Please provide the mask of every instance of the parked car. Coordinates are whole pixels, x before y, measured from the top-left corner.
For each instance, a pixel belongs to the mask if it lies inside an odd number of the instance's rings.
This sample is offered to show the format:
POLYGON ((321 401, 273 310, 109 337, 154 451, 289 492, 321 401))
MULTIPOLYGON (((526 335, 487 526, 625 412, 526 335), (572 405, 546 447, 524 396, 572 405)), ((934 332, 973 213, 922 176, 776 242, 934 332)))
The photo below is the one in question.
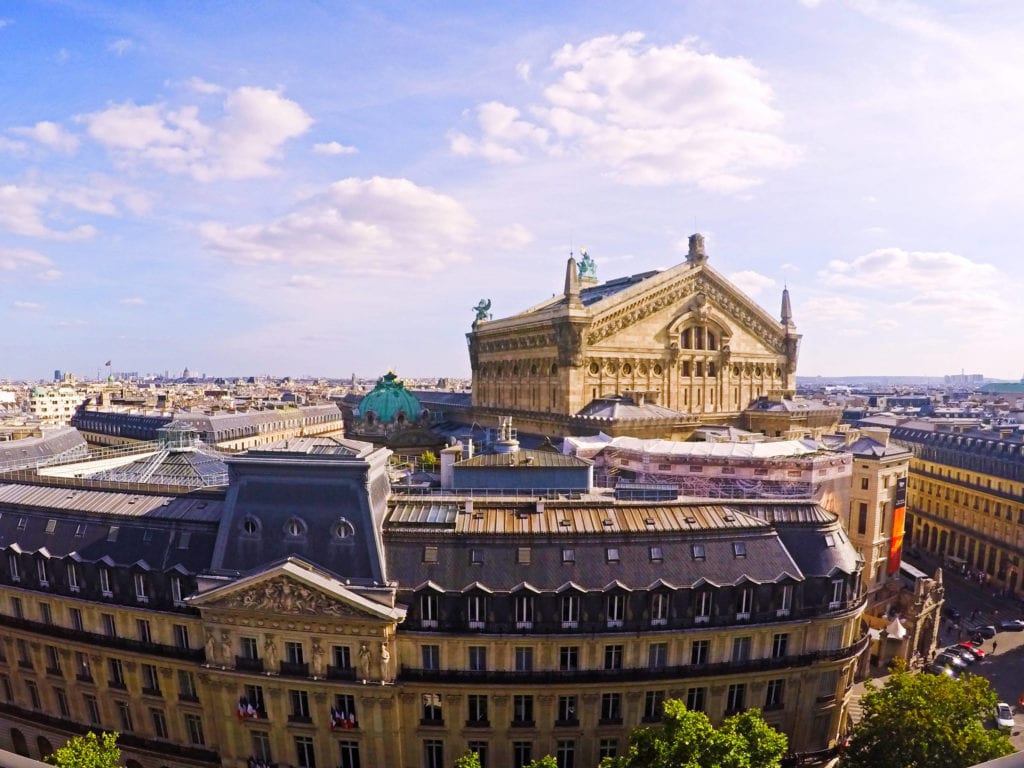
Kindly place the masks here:
POLYGON ((948 653, 956 656, 964 661, 969 665, 974 663, 979 659, 973 653, 959 646, 952 646, 947 648, 944 653, 948 653))
POLYGON ((934 663, 945 666, 949 666, 959 670, 966 668, 968 664, 960 655, 944 651, 935 657, 934 663))
POLYGON ((995 637, 997 631, 994 625, 984 625, 974 628, 972 631, 972 638, 975 637, 983 639, 991 639, 995 637))
POLYGON ((1010 706, 1004 702, 998 702, 995 708, 995 720, 997 727, 1011 729, 1015 727, 1015 721, 1010 706))
POLYGON ((985 651, 973 643, 968 641, 958 643, 958 647, 970 653, 977 659, 985 658, 985 651))
POLYGON ((954 669, 950 667, 935 663, 930 663, 924 666, 923 671, 925 673, 940 676, 944 675, 955 679, 958 675, 954 669))
POLYGON ((1024 621, 1017 619, 1013 619, 1009 620, 1005 620, 1000 622, 998 626, 1000 631, 1024 631, 1024 621))

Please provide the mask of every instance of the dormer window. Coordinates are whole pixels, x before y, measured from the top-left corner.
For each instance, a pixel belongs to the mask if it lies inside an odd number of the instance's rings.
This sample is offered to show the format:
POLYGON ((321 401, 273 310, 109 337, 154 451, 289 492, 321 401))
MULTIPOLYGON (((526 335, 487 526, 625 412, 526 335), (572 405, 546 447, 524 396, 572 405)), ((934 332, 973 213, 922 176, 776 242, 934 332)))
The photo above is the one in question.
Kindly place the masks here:
POLYGON ((304 536, 306 532, 306 527, 303 521, 300 518, 294 517, 287 521, 284 527, 285 535, 291 538, 296 538, 304 536))

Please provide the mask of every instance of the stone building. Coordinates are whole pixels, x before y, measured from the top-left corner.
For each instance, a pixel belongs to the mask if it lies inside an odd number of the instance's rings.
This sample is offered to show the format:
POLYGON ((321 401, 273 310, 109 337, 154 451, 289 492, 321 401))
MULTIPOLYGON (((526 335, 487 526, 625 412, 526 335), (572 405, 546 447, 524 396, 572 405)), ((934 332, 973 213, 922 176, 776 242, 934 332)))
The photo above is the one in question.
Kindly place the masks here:
POLYGON ((482 423, 495 421, 502 416, 514 416, 522 431, 552 435, 593 433, 585 418, 602 398, 621 396, 633 407, 628 426, 611 417, 601 428, 605 433, 683 439, 692 433, 697 424, 735 421, 756 399, 793 397, 800 339, 794 324, 788 291, 783 292, 780 320, 776 320, 710 266, 701 234, 691 236, 686 261, 678 266, 598 283, 593 262, 587 255, 582 265, 569 258, 562 293, 521 313, 501 319, 490 319, 485 310, 479 311, 468 340, 473 379, 473 416, 482 423))

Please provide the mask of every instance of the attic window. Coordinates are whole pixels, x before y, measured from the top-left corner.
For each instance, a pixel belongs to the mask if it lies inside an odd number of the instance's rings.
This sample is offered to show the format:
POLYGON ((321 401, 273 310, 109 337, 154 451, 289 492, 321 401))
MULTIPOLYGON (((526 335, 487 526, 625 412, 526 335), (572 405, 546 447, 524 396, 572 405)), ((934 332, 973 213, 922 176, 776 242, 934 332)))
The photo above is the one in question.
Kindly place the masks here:
POLYGON ((437 546, 431 545, 424 546, 423 555, 423 563, 438 563, 438 550, 437 546))
POLYGON ((650 560, 653 562, 661 562, 663 559, 663 552, 662 547, 658 546, 652 546, 649 553, 650 555, 650 560))
POLYGON ((575 563, 575 550, 572 548, 562 548, 562 563, 575 563))
POLYGON ((191 533, 190 531, 184 531, 179 534, 178 547, 179 550, 184 550, 188 549, 190 543, 191 533))
POLYGON ((483 564, 483 551, 479 549, 470 549, 470 564, 483 564))
POLYGON ((332 529, 332 533, 336 539, 345 539, 353 537, 355 534, 354 526, 345 518, 340 518, 335 524, 332 529))
POLYGON ((826 534, 824 538, 825 539, 825 543, 827 547, 836 547, 836 540, 834 534, 826 534))
POLYGON ((145 529, 143 536, 143 541, 148 542, 152 541, 153 533, 151 529, 145 529))
POLYGON ((301 537, 306 534, 306 525, 302 520, 296 517, 292 517, 285 523, 284 530, 286 536, 294 538, 301 537))
POLYGON ((27 518, 21 517, 18 522, 17 526, 17 530, 21 531, 26 530, 27 526, 27 518))
POLYGON ((56 528, 57 520, 55 519, 50 519, 47 523, 45 529, 45 534, 53 534, 56 528))
POLYGON ((113 525, 109 529, 107 538, 107 542, 116 542, 118 537, 119 531, 119 526, 113 525))
POLYGON ((691 550, 692 556, 694 560, 705 560, 706 556, 705 545, 703 544, 691 544, 691 550))
POLYGON ((606 549, 606 556, 607 562, 611 563, 615 563, 620 561, 620 556, 618 548, 611 547, 606 549))
POLYGON ((259 534, 260 529, 260 524, 258 520, 252 516, 248 516, 243 520, 242 527, 244 533, 251 535, 259 534))
POLYGON ((733 549, 734 557, 739 558, 745 558, 747 554, 746 545, 744 542, 733 542, 733 549))
POLYGON ((531 564, 531 551, 530 547, 517 547, 517 564, 531 564))
POLYGON ((79 523, 76 528, 74 536, 78 538, 84 537, 87 527, 86 523, 79 523))

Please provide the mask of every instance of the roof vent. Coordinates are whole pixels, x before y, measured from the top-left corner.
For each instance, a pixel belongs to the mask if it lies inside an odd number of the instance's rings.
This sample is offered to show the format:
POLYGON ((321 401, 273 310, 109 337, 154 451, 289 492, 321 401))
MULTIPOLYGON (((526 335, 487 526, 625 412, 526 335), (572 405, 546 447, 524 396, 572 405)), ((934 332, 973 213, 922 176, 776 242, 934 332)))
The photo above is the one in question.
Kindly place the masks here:
POLYGON ((563 519, 559 521, 558 525, 564 527, 568 527, 571 525, 570 521, 563 519))
POLYGON ((696 518, 691 516, 687 516, 685 519, 685 522, 690 525, 694 525, 698 522, 696 518))
POLYGON ((610 519, 606 519, 602 520, 602 525, 606 527, 610 527, 613 525, 613 521, 610 519))

